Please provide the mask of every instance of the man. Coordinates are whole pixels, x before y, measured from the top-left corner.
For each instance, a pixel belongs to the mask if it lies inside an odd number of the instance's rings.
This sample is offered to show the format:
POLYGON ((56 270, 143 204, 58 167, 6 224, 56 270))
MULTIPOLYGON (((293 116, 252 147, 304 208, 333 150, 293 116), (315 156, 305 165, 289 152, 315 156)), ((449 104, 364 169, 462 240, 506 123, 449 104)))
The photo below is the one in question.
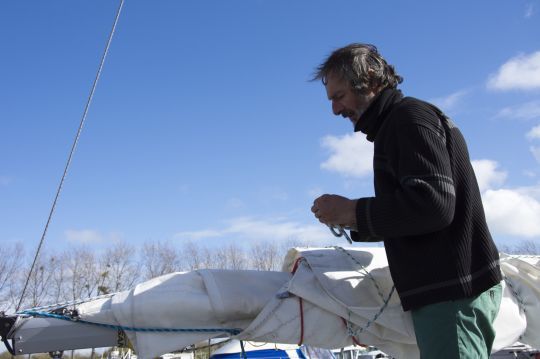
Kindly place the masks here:
POLYGON ((351 120, 355 131, 366 133, 368 141, 374 142, 374 197, 351 199, 336 195, 323 195, 314 201, 312 211, 320 222, 329 225, 339 225, 351 228, 351 236, 354 241, 384 241, 391 275, 405 311, 411 310, 418 345, 423 359, 442 358, 488 358, 495 335, 492 325, 500 304, 502 279, 498 261, 498 252, 487 227, 479 190, 470 161, 465 141, 460 132, 448 118, 433 105, 413 98, 404 97, 397 87, 403 80, 372 45, 352 44, 335 51, 317 68, 314 79, 322 79, 334 114, 351 120))

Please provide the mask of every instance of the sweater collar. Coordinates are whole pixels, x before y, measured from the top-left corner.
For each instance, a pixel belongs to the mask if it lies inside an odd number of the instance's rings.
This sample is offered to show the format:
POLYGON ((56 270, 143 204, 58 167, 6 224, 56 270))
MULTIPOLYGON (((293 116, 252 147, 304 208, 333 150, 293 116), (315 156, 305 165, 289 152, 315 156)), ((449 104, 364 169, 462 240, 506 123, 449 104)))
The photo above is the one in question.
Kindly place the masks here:
POLYGON ((387 88, 381 91, 374 99, 357 123, 354 130, 356 132, 360 131, 367 135, 367 140, 373 142, 379 129, 389 113, 394 104, 398 102, 404 97, 400 90, 387 88))

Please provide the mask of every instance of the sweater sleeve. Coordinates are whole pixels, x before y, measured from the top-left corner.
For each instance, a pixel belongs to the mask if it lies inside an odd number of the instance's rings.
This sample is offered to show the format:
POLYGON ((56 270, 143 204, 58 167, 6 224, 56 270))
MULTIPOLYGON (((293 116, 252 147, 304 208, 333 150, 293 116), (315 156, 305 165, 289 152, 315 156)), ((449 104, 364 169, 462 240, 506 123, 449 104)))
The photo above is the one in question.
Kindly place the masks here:
POLYGON ((396 237, 420 235, 441 230, 452 223, 455 206, 455 191, 449 155, 446 146, 446 138, 444 129, 437 115, 425 106, 413 105, 397 111, 395 142, 388 144, 393 147, 387 151, 389 161, 398 183, 393 193, 386 193, 372 197, 359 199, 356 207, 357 223, 357 231, 351 235, 354 241, 371 241, 396 237))

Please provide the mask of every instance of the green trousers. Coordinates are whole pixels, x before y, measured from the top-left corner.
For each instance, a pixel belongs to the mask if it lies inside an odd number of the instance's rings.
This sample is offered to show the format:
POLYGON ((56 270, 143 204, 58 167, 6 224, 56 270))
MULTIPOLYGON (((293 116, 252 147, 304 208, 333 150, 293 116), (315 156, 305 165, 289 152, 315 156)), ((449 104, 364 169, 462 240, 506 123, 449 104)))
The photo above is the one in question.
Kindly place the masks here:
POLYGON ((417 341, 422 359, 487 359, 490 354, 495 335, 493 323, 499 309, 502 293, 502 284, 498 284, 488 290, 475 297, 432 304, 411 311, 417 341))

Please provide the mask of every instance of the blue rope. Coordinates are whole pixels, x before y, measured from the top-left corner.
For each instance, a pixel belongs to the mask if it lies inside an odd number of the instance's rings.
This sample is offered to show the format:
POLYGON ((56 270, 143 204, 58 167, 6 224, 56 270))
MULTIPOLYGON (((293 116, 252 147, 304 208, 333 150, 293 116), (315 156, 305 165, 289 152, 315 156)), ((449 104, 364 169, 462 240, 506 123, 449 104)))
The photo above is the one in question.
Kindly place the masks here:
POLYGON ((337 246, 332 246, 334 247, 329 247, 340 251, 345 254, 354 262, 358 265, 360 266, 360 270, 357 270, 358 272, 363 271, 373 283, 377 291, 379 296, 384 302, 388 302, 394 291, 395 287, 393 286, 390 293, 386 299, 382 293, 382 291, 377 283, 375 279, 362 263, 361 263, 350 253, 345 249, 341 247, 337 246))
POLYGON ((383 303, 379 310, 372 319, 367 322, 365 326, 359 328, 355 331, 352 327, 353 324, 350 321, 350 316, 351 312, 348 311, 349 318, 346 322, 347 330, 348 334, 353 337, 358 337, 358 335, 371 326, 371 324, 375 323, 379 317, 384 311, 387 307, 392 296, 395 290, 395 286, 393 285, 387 297, 384 297, 380 288, 375 279, 362 263, 361 263, 350 253, 345 249, 338 246, 334 246, 330 248, 333 248, 340 251, 348 256, 355 263, 360 266, 360 270, 364 272, 370 279, 373 283, 383 303))
POLYGON ((60 315, 46 312, 32 311, 24 311, 20 314, 57 319, 98 326, 110 329, 127 331, 144 332, 162 332, 166 333, 177 332, 183 333, 187 332, 206 333, 224 332, 233 335, 239 334, 242 330, 240 329, 214 328, 183 329, 179 328, 144 328, 120 326, 116 325, 92 322, 63 315, 60 315))
MULTIPOLYGON (((350 336, 358 337, 359 334, 368 329, 371 325, 372 324, 376 322, 379 317, 384 311, 387 307, 390 299, 395 290, 395 287, 393 286, 388 296, 384 301, 383 305, 370 321, 369 319, 365 326, 361 327, 359 327, 356 331, 352 329, 352 324, 349 319, 346 324, 347 328, 347 331, 350 336)), ((350 314, 352 313, 348 310, 349 318, 350 320, 350 314)))
POLYGON ((512 293, 516 299, 518 303, 519 310, 524 312, 525 314, 527 311, 525 308, 525 303, 521 295, 513 284, 512 279, 504 275, 503 274, 503 279, 510 289, 512 293))

